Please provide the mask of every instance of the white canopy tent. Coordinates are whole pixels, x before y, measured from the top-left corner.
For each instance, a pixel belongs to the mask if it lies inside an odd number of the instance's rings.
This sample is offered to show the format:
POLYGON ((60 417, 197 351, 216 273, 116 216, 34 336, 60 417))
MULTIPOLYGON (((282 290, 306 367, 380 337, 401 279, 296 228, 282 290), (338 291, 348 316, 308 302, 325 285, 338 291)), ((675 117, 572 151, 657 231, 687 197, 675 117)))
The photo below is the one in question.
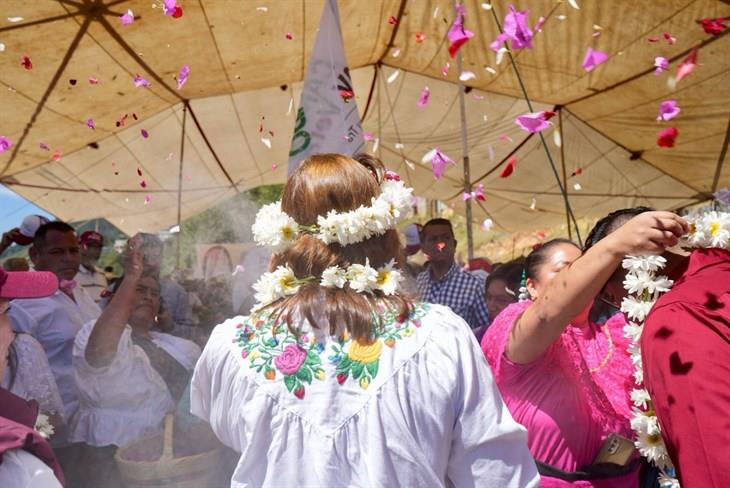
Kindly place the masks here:
MULTIPOLYGON (((66 221, 104 217, 126 232, 153 231, 176 223, 180 186, 182 218, 189 217, 249 187, 285 181, 289 146, 303 79, 323 4, 322 0, 180 0, 185 15, 177 19, 166 16, 148 0, 68 0, 31 2, 7 0, 0 4, 0 83, 7 89, 0 91, 0 130, 14 145, 0 155, 0 182, 66 221), (185 63, 191 70, 187 83, 178 91, 174 77, 185 63), (118 17, 131 8, 136 22, 124 27, 118 17), (151 86, 136 88, 132 80, 137 73, 150 81, 151 86), (26 54, 34 66, 25 70, 19 61, 26 54), (95 130, 86 127, 89 117, 95 120, 95 130), (123 127, 115 125, 127 114, 123 127)), ((670 0, 635 2, 627 0, 578 0, 579 10, 556 0, 514 1, 519 10, 529 9, 532 26, 541 15, 547 19, 532 48, 513 53, 534 110, 559 110, 545 136, 566 185, 576 217, 601 216, 614 208, 640 204, 672 209, 709 199, 714 191, 730 183, 730 169, 724 163, 730 118, 730 42, 726 32, 710 36, 697 23, 702 18, 730 17, 729 3, 717 0, 670 0), (693 46, 699 46, 698 67, 672 91, 666 82, 693 46), (587 74, 580 64, 588 46, 609 53, 609 60, 587 74), (682 113, 669 124, 655 121, 660 101, 676 98, 682 113), (656 146, 656 132, 671 125, 681 132, 673 149, 656 146), (654 75, 654 56, 663 56, 672 61, 666 74, 654 75), (556 145, 553 131, 561 131, 562 148, 556 145), (663 38, 664 31, 677 38, 672 45, 663 38)), ((456 65, 448 56, 446 33, 454 17, 453 2, 424 0, 339 0, 346 51, 364 128, 379 139, 377 152, 423 196, 439 199, 463 209, 462 151, 456 65), (436 146, 457 162, 437 181, 422 156, 436 146), (428 106, 418 109, 416 102, 425 85, 432 91, 428 106), (441 71, 446 62, 453 64, 445 77, 441 71)), ((467 82, 467 129, 473 184, 484 183, 487 199, 475 207, 475 221, 490 216, 499 229, 510 231, 546 227, 565 222, 565 204, 538 135, 530 135, 514 124, 514 117, 528 111, 516 74, 506 56, 499 65, 489 45, 499 34, 491 12, 478 1, 466 1, 466 26, 477 34, 461 49, 465 68, 477 76, 467 82), (506 179, 498 175, 510 155, 518 157, 516 172, 506 179)), ((501 20, 509 2, 495 0, 492 4, 501 20)))

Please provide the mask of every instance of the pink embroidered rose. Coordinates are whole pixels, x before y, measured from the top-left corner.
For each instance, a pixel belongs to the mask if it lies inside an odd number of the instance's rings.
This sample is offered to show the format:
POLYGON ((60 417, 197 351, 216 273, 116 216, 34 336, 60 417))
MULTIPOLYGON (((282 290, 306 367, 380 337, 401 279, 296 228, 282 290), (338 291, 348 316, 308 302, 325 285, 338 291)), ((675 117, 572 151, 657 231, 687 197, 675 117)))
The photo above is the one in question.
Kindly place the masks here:
POLYGON ((294 344, 289 344, 280 355, 275 358, 274 362, 276 366, 283 374, 288 375, 295 374, 306 359, 307 355, 306 351, 294 344))

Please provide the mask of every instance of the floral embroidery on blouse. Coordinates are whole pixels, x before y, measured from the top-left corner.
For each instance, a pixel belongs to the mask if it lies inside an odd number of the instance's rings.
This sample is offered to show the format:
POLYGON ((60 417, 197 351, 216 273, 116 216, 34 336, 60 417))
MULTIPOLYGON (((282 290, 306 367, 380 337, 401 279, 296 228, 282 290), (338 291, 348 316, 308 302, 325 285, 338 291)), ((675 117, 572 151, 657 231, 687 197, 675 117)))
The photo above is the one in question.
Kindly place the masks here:
POLYGON ((392 311, 381 305, 372 316, 381 318, 383 324, 372 343, 363 343, 352 340, 346 331, 328 346, 317 341, 313 333, 304 333, 298 337, 292 334, 283 318, 276 319, 265 313, 250 317, 243 323, 237 325, 236 337, 232 340, 242 349, 241 356, 249 361, 249 367, 270 381, 276 381, 281 377, 288 391, 300 399, 304 398, 307 385, 311 385, 314 380, 323 381, 327 379, 321 356, 327 354, 328 361, 335 366, 335 379, 341 386, 350 377, 366 390, 378 373, 380 357, 384 346, 394 348, 397 341, 411 336, 421 325, 421 319, 428 310, 427 304, 416 304, 408 318, 399 317, 392 311))

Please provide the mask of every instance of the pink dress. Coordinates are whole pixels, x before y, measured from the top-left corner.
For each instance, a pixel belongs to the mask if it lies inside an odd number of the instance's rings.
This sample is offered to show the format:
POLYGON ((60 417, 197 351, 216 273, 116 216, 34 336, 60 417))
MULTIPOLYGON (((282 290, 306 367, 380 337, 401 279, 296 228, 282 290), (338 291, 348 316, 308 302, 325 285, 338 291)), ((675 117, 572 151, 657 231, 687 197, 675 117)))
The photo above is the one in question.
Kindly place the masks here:
MULTIPOLYGON (((528 429, 528 446, 535 459, 566 471, 574 471, 592 463, 607 436, 613 432, 629 437, 631 432, 628 420, 628 406, 625 377, 631 378, 631 365, 622 340, 623 317, 613 318, 602 327, 594 324, 585 329, 569 326, 541 357, 528 364, 517 364, 509 360, 504 354, 509 334, 516 320, 532 302, 526 301, 510 305, 492 323, 483 338, 481 345, 504 400, 514 418, 528 429), (611 348, 611 341, 614 345, 611 355, 596 372, 590 371, 601 365, 611 348), (610 342, 601 329, 612 331, 610 342)), ((638 471, 618 478, 571 482, 543 476, 540 487, 638 488, 638 471)))

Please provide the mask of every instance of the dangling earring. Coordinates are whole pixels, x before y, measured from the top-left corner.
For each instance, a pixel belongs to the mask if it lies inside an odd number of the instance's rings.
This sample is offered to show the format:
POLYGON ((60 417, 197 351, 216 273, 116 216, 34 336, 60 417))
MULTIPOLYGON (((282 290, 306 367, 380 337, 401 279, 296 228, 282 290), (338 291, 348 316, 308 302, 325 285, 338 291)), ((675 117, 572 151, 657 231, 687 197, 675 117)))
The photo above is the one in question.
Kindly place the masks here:
POLYGON ((521 277, 519 292, 518 299, 521 302, 530 299, 530 295, 528 290, 526 286, 526 273, 525 269, 523 269, 521 277))

